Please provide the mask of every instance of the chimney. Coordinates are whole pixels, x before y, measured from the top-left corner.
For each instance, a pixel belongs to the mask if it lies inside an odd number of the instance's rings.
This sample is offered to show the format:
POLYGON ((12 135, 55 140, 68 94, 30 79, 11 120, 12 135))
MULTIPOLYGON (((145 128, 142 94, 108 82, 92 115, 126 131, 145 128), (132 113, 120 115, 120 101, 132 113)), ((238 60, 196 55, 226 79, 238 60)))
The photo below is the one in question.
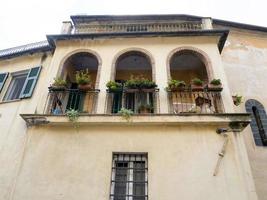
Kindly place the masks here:
POLYGON ((62 24, 61 32, 59 33, 64 34, 71 34, 73 27, 73 26, 71 22, 72 21, 63 21, 62 24))

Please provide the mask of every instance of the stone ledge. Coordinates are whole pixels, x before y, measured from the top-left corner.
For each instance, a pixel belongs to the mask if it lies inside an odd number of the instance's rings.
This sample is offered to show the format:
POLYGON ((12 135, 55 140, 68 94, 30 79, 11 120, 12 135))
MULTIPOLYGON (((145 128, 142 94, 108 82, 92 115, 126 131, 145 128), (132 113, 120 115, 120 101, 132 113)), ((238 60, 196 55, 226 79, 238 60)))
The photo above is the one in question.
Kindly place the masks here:
MULTIPOLYGON (((98 114, 81 114, 78 118, 77 122, 82 125, 84 124, 89 125, 191 125, 214 125, 225 126, 229 127, 230 124, 234 124, 243 128, 247 126, 250 122, 250 115, 246 113, 234 113, 212 114, 203 114, 188 113, 184 114, 165 114, 143 115, 132 115, 129 122, 120 115, 98 114)), ((51 115, 29 114, 21 114, 21 116, 29 126, 50 124, 48 125, 62 125, 71 123, 68 118, 64 115, 51 115)))

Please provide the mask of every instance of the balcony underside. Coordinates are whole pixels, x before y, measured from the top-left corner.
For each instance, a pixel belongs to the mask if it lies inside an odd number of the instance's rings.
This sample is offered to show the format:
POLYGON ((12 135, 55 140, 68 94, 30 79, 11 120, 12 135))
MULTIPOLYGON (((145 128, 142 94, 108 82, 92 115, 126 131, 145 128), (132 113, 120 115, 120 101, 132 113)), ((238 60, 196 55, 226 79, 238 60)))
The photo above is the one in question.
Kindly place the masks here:
MULTIPOLYGON (((131 116, 129 121, 128 121, 120 115, 96 114, 80 114, 77 121, 81 125, 138 125, 200 125, 218 126, 218 128, 226 127, 237 128, 241 130, 247 126, 250 122, 250 115, 246 113, 234 113, 212 114, 203 114, 188 113, 184 114, 154 114, 150 115, 144 114, 135 115, 131 116)), ((29 114, 21 114, 21 116, 29 126, 40 125, 66 125, 71 123, 68 118, 64 115, 51 115, 29 114)))

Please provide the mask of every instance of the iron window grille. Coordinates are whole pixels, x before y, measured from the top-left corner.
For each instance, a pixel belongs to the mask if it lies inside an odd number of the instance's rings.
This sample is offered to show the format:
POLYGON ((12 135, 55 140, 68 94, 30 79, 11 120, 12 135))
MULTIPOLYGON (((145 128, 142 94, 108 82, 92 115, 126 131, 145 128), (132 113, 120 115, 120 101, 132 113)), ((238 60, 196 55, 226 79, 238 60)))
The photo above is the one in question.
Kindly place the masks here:
POLYGON ((111 189, 110 200, 148 200, 148 172, 147 153, 129 154, 114 153, 113 156, 112 166, 111 189))

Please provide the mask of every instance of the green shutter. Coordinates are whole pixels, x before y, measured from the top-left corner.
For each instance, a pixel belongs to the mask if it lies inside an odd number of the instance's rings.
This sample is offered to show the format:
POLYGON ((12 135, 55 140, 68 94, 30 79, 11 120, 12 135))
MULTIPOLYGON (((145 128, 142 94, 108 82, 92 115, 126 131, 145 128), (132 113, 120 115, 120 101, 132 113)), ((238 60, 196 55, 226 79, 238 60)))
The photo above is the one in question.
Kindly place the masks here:
POLYGON ((0 94, 1 92, 3 87, 8 76, 8 73, 1 73, 0 76, 0 94))
POLYGON ((28 74, 24 84, 22 90, 20 94, 20 98, 26 98, 31 97, 34 89, 37 82, 38 77, 41 69, 41 66, 36 67, 32 68, 31 68, 28 74))

